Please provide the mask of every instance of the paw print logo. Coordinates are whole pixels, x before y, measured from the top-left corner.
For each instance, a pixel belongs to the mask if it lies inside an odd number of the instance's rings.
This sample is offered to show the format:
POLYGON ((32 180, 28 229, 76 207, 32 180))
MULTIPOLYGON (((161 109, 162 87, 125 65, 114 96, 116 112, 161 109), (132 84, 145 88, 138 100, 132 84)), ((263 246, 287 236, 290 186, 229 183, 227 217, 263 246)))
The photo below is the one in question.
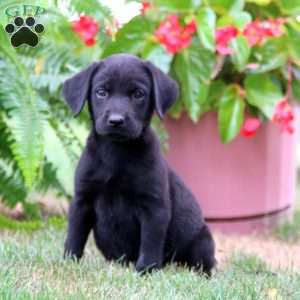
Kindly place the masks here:
POLYGON ((14 19, 13 25, 12 23, 7 24, 5 28, 6 32, 11 35, 11 45, 16 48, 24 44, 25 45, 29 45, 27 46, 33 47, 37 46, 39 41, 39 34, 41 34, 44 30, 44 26, 41 24, 36 24, 36 22, 34 18, 30 16, 26 18, 25 23, 23 18, 19 16, 14 19))

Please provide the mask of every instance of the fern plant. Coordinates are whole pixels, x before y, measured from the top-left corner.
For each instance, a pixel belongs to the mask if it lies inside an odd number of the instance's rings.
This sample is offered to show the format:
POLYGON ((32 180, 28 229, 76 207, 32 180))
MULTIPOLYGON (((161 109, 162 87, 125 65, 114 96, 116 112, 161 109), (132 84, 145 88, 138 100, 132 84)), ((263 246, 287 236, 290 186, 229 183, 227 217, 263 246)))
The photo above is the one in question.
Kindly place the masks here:
POLYGON ((111 22, 110 12, 97 0, 91 1, 48 1, 47 14, 42 17, 41 21, 45 28, 45 33, 42 37, 40 43, 37 48, 22 47, 15 49, 10 45, 9 38, 1 25, 0 28, 0 170, 0 199, 12 206, 20 201, 26 203, 31 197, 33 191, 46 192, 50 190, 68 197, 72 194, 72 174, 87 135, 87 113, 83 114, 79 119, 73 119, 61 96, 61 88, 65 79, 101 56, 102 46, 87 48, 71 29, 70 19, 83 13, 98 12, 93 16, 102 24, 111 22))

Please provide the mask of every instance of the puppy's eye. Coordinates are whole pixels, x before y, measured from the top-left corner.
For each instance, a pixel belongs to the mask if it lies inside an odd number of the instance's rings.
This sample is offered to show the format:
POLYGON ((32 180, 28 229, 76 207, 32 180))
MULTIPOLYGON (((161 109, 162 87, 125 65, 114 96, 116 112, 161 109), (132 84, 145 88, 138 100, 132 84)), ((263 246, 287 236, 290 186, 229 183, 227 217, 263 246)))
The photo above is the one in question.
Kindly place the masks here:
POLYGON ((100 88, 96 90, 96 96, 99 98, 106 98, 108 96, 108 92, 107 90, 103 88, 100 88))
POLYGON ((132 96, 134 96, 132 97, 136 99, 140 99, 144 98, 145 94, 145 92, 141 89, 137 89, 135 91, 134 89, 132 96))

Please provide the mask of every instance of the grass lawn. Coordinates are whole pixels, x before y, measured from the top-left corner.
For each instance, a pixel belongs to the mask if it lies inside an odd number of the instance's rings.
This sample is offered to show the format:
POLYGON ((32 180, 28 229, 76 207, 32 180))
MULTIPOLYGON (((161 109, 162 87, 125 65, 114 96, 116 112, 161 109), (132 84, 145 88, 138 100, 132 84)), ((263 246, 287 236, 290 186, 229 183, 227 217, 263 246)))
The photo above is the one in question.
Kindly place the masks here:
POLYGON ((65 230, 50 225, 45 228, 30 233, 0 230, 0 299, 23 300, 36 299, 106 299, 164 299, 196 299, 245 300, 250 299, 275 300, 300 299, 300 275, 286 269, 272 269, 263 261, 255 256, 238 253, 230 253, 230 258, 228 262, 220 266, 211 279, 207 279, 193 272, 182 268, 171 266, 150 276, 141 277, 134 271, 133 267, 126 268, 114 263, 107 263, 96 249, 91 238, 86 250, 84 259, 78 264, 71 261, 62 259, 62 253, 65 230))

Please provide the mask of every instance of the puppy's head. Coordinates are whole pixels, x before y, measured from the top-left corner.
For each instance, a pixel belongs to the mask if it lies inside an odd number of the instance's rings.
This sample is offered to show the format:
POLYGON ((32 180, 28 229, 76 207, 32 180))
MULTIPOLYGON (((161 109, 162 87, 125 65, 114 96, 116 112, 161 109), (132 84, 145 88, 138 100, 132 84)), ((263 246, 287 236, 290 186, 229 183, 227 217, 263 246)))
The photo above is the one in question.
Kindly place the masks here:
POLYGON ((134 56, 125 54, 119 54, 113 55, 101 61, 94 63, 87 68, 66 81, 63 88, 63 94, 67 102, 73 111, 75 115, 79 114, 83 107, 86 99, 89 103, 89 107, 95 130, 99 135, 118 140, 123 140, 134 139, 138 137, 142 134, 144 128, 149 125, 154 108, 158 115, 162 118, 167 110, 176 100, 178 89, 176 82, 149 62, 144 61, 134 56))

